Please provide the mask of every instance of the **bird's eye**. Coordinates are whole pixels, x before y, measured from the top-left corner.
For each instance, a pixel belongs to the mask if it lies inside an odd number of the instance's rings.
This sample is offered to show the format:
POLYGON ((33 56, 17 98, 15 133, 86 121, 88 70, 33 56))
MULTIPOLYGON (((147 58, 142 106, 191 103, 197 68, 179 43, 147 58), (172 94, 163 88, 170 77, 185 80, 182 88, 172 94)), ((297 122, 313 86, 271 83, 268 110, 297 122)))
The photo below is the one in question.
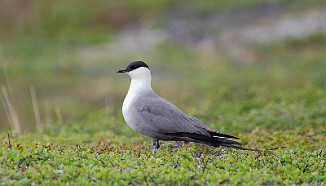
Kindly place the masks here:
POLYGON ((132 64, 131 69, 136 69, 136 67, 137 66, 133 65, 132 64))

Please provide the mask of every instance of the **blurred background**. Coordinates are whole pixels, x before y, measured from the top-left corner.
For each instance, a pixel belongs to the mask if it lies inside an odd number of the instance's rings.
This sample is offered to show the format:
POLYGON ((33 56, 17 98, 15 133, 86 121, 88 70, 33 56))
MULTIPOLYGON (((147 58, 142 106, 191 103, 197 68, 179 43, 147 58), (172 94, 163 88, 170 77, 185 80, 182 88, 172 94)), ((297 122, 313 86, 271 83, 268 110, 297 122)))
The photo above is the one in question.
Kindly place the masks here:
MULTIPOLYGON (((131 61, 144 60, 153 71, 153 87, 163 97, 176 104, 188 114, 195 114, 203 119, 213 112, 214 116, 221 114, 211 109, 211 105, 221 103, 228 104, 227 100, 235 97, 240 100, 245 100, 251 97, 268 96, 270 91, 276 94, 278 90, 289 96, 298 90, 325 91, 326 79, 326 1, 319 0, 287 0, 265 1, 253 0, 203 1, 191 0, 187 1, 177 0, 123 0, 119 1, 107 0, 55 0, 0 0, 0 96, 1 100, 0 113, 0 131, 5 131, 15 127, 19 130, 30 132, 41 130, 53 124, 60 124, 80 121, 92 114, 104 111, 111 113, 108 117, 113 116, 121 117, 121 105, 129 86, 130 79, 125 75, 116 75, 116 69, 127 66, 131 61)), ((240 114, 260 105, 251 102, 239 110, 240 114)), ((325 106, 325 99, 320 105, 325 106)))

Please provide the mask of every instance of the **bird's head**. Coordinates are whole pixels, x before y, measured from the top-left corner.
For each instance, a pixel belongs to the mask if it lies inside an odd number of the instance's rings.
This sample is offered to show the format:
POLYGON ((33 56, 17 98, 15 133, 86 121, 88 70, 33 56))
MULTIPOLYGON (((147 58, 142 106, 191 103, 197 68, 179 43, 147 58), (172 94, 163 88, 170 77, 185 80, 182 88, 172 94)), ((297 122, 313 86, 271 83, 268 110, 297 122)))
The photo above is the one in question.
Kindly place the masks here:
POLYGON ((148 65, 142 61, 135 61, 131 63, 125 68, 122 68, 117 71, 117 73, 127 73, 131 78, 132 79, 140 79, 138 80, 145 79, 143 80, 151 79, 151 74, 148 65))

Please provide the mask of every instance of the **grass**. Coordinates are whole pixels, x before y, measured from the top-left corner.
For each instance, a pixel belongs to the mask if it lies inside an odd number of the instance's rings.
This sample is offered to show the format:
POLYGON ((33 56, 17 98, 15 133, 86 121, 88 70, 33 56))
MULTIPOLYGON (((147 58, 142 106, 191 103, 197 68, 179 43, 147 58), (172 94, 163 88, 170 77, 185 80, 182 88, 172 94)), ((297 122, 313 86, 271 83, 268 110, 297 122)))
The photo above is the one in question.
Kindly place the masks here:
POLYGON ((224 150, 217 148, 210 148, 203 145, 185 144, 186 147, 178 148, 169 143, 161 149, 160 153, 155 155, 150 154, 150 141, 135 135, 117 135, 109 131, 96 131, 92 134, 82 129, 85 133, 78 131, 77 133, 72 130, 55 135, 25 136, 21 139, 11 139, 12 146, 8 146, 8 140, 2 140, 0 155, 1 169, 0 178, 2 183, 6 185, 15 184, 40 184, 44 185, 63 184, 106 184, 119 185, 142 184, 193 184, 205 185, 225 184, 278 185, 307 184, 311 183, 323 185, 326 181, 325 174, 325 151, 324 147, 325 135, 317 135, 313 127, 309 126, 300 132, 296 131, 271 131, 263 129, 257 129, 249 133, 239 135, 244 143, 253 147, 265 148, 269 147, 282 146, 287 148, 270 151, 264 150, 257 152, 228 149, 224 150))

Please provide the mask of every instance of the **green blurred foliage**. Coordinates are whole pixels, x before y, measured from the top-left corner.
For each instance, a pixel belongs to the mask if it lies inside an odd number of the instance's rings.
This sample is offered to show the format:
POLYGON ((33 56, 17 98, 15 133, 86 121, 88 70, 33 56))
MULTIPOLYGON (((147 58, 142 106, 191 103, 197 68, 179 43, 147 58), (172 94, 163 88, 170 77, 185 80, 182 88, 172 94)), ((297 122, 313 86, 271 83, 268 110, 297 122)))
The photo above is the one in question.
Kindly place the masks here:
MULTIPOLYGON (((29 86, 34 86, 37 94, 43 123, 47 119, 56 121, 55 109, 60 109, 65 120, 74 120, 84 118, 87 114, 101 109, 106 105, 119 110, 128 82, 128 77, 117 77, 114 73, 116 69, 127 64, 136 58, 127 54, 122 57, 109 56, 93 60, 86 60, 82 54, 96 55, 96 49, 87 49, 96 46, 102 46, 115 40, 121 30, 139 24, 143 21, 152 20, 154 27, 164 27, 162 23, 169 15, 170 9, 179 9, 184 16, 191 15, 202 15, 234 10, 250 7, 259 7, 267 3, 254 1, 233 1, 228 3, 211 1, 204 3, 193 1, 186 3, 182 1, 150 1, 146 0, 134 1, 46 1, 37 0, 23 1, 0 1, 0 36, 0 57, 1 65, 0 80, 1 84, 12 88, 21 123, 27 130, 34 129, 34 114, 30 97, 29 86), (50 114, 46 115, 45 110, 49 110, 50 114), (8 76, 6 81, 5 74, 8 76)), ((182 44, 170 41, 164 42, 145 56, 153 70, 154 78, 154 87, 161 95, 184 107, 196 103, 205 103, 205 100, 218 99, 214 94, 245 92, 249 90, 267 89, 265 91, 280 89, 286 92, 300 90, 306 87, 313 87, 323 90, 326 85, 324 76, 325 62, 325 44, 326 40, 324 35, 315 35, 301 39, 266 45, 258 45, 253 48, 254 57, 249 65, 232 61, 229 56, 220 51, 203 52, 182 44), (193 99, 198 95, 204 95, 199 99, 193 99), (166 86, 170 88, 161 88, 158 84, 166 86), (175 91, 177 86, 182 91, 175 91)), ((285 0, 273 3, 278 6, 305 4, 309 6, 315 5, 318 1, 308 2, 304 1, 292 2, 285 0)), ((0 115, 5 124, 1 128, 9 128, 5 114, 1 107, 0 115)), ((231 97, 239 96, 240 100, 246 98, 246 95, 236 95, 231 97)), ((226 95, 218 98, 227 99, 226 95)), ((258 106, 253 103, 251 107, 258 106)))

